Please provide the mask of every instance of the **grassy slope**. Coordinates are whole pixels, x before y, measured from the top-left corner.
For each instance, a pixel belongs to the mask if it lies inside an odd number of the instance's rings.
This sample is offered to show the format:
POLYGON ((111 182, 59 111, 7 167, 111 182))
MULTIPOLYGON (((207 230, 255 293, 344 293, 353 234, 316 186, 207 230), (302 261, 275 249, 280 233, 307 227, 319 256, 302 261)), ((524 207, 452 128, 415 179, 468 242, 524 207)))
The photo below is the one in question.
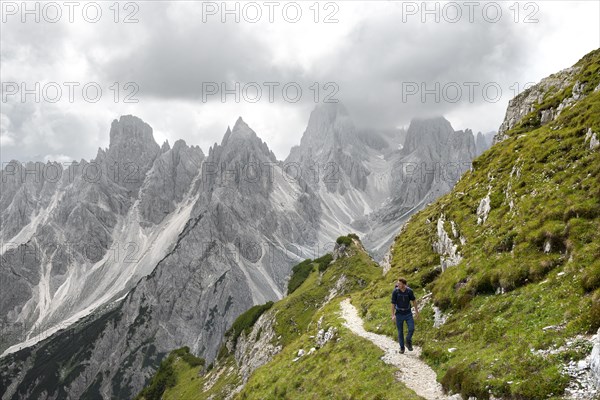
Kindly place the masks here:
MULTIPOLYGON (((433 328, 433 309, 427 306, 417 327, 415 342, 424 347, 424 357, 436 371, 445 388, 484 399, 490 391, 497 396, 531 399, 553 397, 562 393, 569 379, 560 373, 560 361, 581 358, 587 349, 574 350, 546 358, 533 354, 530 349, 545 349, 563 344, 575 335, 594 332, 600 325, 600 151, 591 151, 583 139, 588 128, 600 133, 600 92, 591 93, 600 81, 600 51, 594 51, 579 62, 584 67, 578 79, 588 83, 586 89, 588 97, 562 113, 556 121, 540 128, 536 110, 508 134, 508 139, 494 146, 475 161, 473 171, 467 173, 452 191, 412 218, 394 244, 391 271, 370 289, 353 296, 353 303, 362 309, 367 328, 395 336, 395 326, 389 322, 389 297, 393 280, 403 274, 419 295, 431 292, 435 303, 451 316, 440 329, 433 328), (435 268, 441 261, 431 247, 437 237, 436 224, 441 215, 445 216, 445 229, 452 237, 450 221, 454 221, 459 232, 466 240, 465 246, 453 238, 464 258, 462 262, 439 275, 435 268), (491 211, 486 222, 478 226, 476 211, 480 201, 490 191, 491 211), (552 252, 545 254, 542 248, 548 240, 552 245, 552 252), (562 330, 542 330, 549 325, 562 325, 562 330), (514 203, 513 211, 505 194, 508 188, 514 203), (504 288, 505 294, 494 294, 498 288, 504 288), (458 349, 450 354, 447 349, 453 347, 458 349)), ((549 104, 558 104, 570 90, 547 95, 538 110, 549 104)))
POLYGON ((299 349, 307 350, 314 346, 314 340, 309 337, 317 331, 304 334, 284 348, 271 362, 254 372, 244 389, 236 398, 241 399, 405 399, 421 399, 394 378, 394 368, 383 363, 380 359, 383 355, 382 351, 370 342, 355 335, 341 325, 341 321, 338 317, 340 298, 337 298, 316 314, 313 323, 315 323, 322 315, 325 326, 335 326, 339 330, 335 338, 312 355, 302 357, 296 362, 292 362, 299 349))
MULTIPOLYGON (((379 359, 384 353, 369 342, 352 334, 342 326, 337 314, 341 296, 366 288, 370 283, 381 276, 381 269, 357 246, 351 245, 349 257, 339 259, 320 273, 318 262, 314 262, 312 270, 301 285, 288 296, 272 305, 268 312, 275 313, 275 330, 284 349, 273 360, 255 371, 243 391, 235 397, 242 399, 313 399, 328 398, 359 399, 367 398, 374 399, 401 398, 410 400, 420 398, 394 378, 394 369, 379 359), (322 327, 335 326, 338 330, 336 338, 311 355, 306 355, 296 362, 292 362, 301 348, 307 351, 316 344, 312 336, 317 334, 317 321, 323 316, 322 327), (323 303, 342 275, 345 277, 344 290, 323 307, 323 303)), ((236 362, 223 346, 218 360, 208 373, 201 374, 202 367, 193 367, 179 359, 170 364, 174 372, 175 385, 165 391, 163 399, 203 399, 213 395, 217 398, 222 398, 240 384, 236 362), (215 383, 207 390, 205 385, 212 379, 215 383)), ((242 314, 237 320, 255 320, 242 314)))
POLYGON ((420 398, 393 377, 394 368, 386 365, 379 359, 384 353, 368 341, 351 334, 349 330, 342 327, 342 321, 338 318, 340 295, 320 310, 321 304, 342 274, 346 276, 346 293, 367 287, 369 283, 381 276, 381 269, 363 252, 352 246, 353 256, 340 259, 329 267, 320 279, 315 269, 299 289, 291 295, 276 303, 274 307, 278 311, 275 329, 282 337, 284 348, 271 362, 260 368, 253 374, 242 392, 235 398, 244 399, 316 399, 327 398, 350 399, 390 399, 394 398, 415 399, 420 398), (337 328, 339 341, 332 340, 312 355, 303 357, 296 362, 292 361, 300 348, 307 351, 314 346, 314 339, 309 337, 317 333, 317 321, 323 316, 323 327, 333 326, 337 328))

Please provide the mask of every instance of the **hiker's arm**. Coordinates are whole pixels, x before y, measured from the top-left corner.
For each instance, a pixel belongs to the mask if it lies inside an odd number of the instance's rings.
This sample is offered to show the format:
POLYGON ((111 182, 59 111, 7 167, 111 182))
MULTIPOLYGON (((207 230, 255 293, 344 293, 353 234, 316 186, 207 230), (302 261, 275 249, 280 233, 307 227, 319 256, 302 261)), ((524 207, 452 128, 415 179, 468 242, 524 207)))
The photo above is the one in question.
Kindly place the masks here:
POLYGON ((391 313, 392 319, 395 319, 395 306, 392 302, 391 307, 391 313))
POLYGON ((413 305, 415 309, 415 314, 417 318, 419 315, 419 313, 418 306, 416 298, 414 301, 413 299, 413 305))

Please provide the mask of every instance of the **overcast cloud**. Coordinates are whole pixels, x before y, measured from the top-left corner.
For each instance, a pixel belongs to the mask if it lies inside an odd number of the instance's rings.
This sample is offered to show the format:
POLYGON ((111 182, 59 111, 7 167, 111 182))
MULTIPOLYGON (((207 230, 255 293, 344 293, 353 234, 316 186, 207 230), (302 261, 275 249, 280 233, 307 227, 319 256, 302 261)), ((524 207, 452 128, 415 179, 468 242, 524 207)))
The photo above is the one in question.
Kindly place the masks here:
MULTIPOLYGON (((103 16, 98 23, 87 23, 76 10, 73 24, 64 14, 59 22, 33 21, 32 15, 22 24, 20 10, 15 15, 3 6, 0 40, 1 78, 4 89, 7 82, 25 82, 28 88, 57 81, 63 88, 63 96, 55 103, 28 96, 23 103, 18 95, 3 94, 0 119, 1 160, 68 160, 94 157, 99 147, 107 147, 110 122, 124 113, 138 115, 153 127, 156 141, 184 139, 187 143, 200 145, 205 152, 212 143, 220 141, 227 127, 241 115, 281 160, 287 156, 290 147, 298 143, 315 103, 311 87, 316 81, 320 87, 320 100, 333 89, 325 90, 322 85, 333 81, 339 89, 334 97, 345 103, 358 127, 383 127, 406 126, 414 116, 445 115, 456 129, 472 128, 475 132, 496 130, 501 122, 508 102, 517 88, 571 65, 588 52, 600 46, 600 3, 563 1, 519 3, 519 22, 514 22, 513 2, 501 3, 503 15, 496 24, 482 18, 482 5, 475 9, 473 24, 468 19, 468 8, 462 7, 463 15, 457 23, 435 22, 432 15, 423 24, 420 12, 409 16, 406 2, 336 2, 338 23, 314 23, 311 2, 302 3, 303 16, 298 23, 287 23, 276 10, 274 23, 267 22, 267 8, 259 1, 264 16, 259 23, 234 22, 232 16, 223 24, 217 14, 204 23, 201 2, 136 2, 138 23, 115 23, 108 3, 102 3, 103 16), (226 83, 229 88, 255 81, 263 90, 261 101, 254 103, 229 95, 223 103, 219 94, 202 98, 206 82, 226 83), (423 103, 419 94, 402 98, 411 82, 434 89, 436 83, 464 89, 456 102, 455 91, 448 89, 449 98, 437 100, 429 94, 423 103), (104 92, 95 104, 82 98, 81 87, 88 82, 97 82, 104 92), (282 98, 281 87, 293 81, 304 90, 296 104, 282 98), (485 100, 482 87, 493 83, 502 89, 502 95, 485 100), (62 82, 79 82, 72 103, 62 82), (272 103, 263 82, 278 82, 272 103), (113 82, 119 82, 119 100, 114 100, 113 82), (130 94, 138 103, 124 103, 125 95, 130 94), (533 12, 537 23, 522 22, 533 12), (140 90, 133 94, 133 86, 125 87, 126 82, 133 82, 140 90), (471 100, 467 83, 476 84, 471 100)), ((321 3, 320 20, 336 8, 321 3)), ((134 9, 120 9, 120 21, 134 9)))

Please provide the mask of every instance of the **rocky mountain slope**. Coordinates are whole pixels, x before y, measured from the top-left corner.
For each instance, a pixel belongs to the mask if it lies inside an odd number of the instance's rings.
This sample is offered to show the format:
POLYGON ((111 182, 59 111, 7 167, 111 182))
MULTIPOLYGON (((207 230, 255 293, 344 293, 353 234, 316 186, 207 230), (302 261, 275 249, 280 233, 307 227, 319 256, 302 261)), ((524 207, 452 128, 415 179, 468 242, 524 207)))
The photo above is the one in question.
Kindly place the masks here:
POLYGON ((110 132, 110 145, 108 149, 99 149, 96 158, 90 161, 82 160, 64 169, 59 163, 28 163, 24 165, 13 160, 1 172, 1 231, 3 265, 0 269, 0 311, 2 330, 1 351, 26 339, 39 340, 36 335, 47 335, 101 305, 123 296, 167 254, 188 219, 192 207, 197 198, 189 189, 199 170, 204 155, 198 146, 189 146, 179 140, 172 149, 166 143, 161 149, 154 141, 151 128, 137 117, 125 116, 113 122, 110 132))
POLYGON ((330 242, 342 232, 354 231, 361 235, 366 248, 378 260, 382 259, 399 227, 410 215, 448 191, 465 171, 469 169, 477 151, 473 134, 470 130, 455 132, 448 121, 441 117, 424 120, 413 120, 407 131, 358 131, 343 105, 336 103, 318 106, 311 114, 309 122, 300 144, 292 149, 285 163, 290 166, 300 166, 303 176, 319 197, 323 211, 319 226, 319 236, 323 242, 330 242))

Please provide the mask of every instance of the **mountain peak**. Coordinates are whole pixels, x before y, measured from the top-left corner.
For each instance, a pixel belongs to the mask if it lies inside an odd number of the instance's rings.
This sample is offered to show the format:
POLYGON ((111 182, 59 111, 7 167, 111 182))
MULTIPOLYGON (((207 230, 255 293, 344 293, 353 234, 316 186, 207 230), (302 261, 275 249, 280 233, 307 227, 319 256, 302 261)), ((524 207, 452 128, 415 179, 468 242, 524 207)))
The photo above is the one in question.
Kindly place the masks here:
POLYGON ((439 143, 446 143, 450 134, 451 135, 455 132, 449 121, 442 116, 436 116, 438 117, 426 118, 415 118, 411 120, 404 145, 403 152, 409 153, 424 145, 439 143))
POLYGON ((153 130, 148 124, 138 117, 131 115, 122 115, 119 120, 115 119, 111 124, 109 149, 114 146, 118 146, 125 143, 144 143, 144 142, 157 145, 153 136, 153 130))
POLYGON ((252 135, 256 136, 255 133, 242 118, 240 115, 236 121, 233 128, 231 132, 234 135, 252 135))
POLYGON ((232 129, 228 126, 227 130, 222 140, 221 145, 225 145, 234 141, 252 139, 257 138, 260 142, 260 140, 256 134, 241 117, 238 117, 232 129))
POLYGON ((311 114, 311 118, 313 115, 323 115, 328 117, 332 120, 339 116, 349 116, 348 112, 345 106, 340 102, 335 103, 322 103, 317 105, 311 114))
POLYGON ((276 160, 275 156, 269 149, 266 143, 261 140, 258 136, 246 123, 240 116, 234 125, 233 129, 228 127, 219 146, 216 145, 209 150, 209 155, 214 157, 218 154, 222 156, 224 154, 246 154, 249 152, 256 152, 264 154, 270 159, 276 160))
POLYGON ((350 142, 355 143, 358 141, 356 129, 344 105, 339 103, 326 103, 317 105, 311 113, 307 127, 302 137, 300 145, 292 149, 292 152, 288 158, 293 161, 298 156, 297 152, 307 152, 314 155, 315 154, 326 153, 334 148, 341 147, 350 142))
MULTIPOLYGON (((155 159, 161 152, 161 148, 154 139, 152 127, 139 118, 131 115, 123 115, 118 120, 114 120, 111 125, 109 147, 105 153, 107 162, 112 163, 116 163, 123 168, 136 168, 136 172, 143 176, 150 167, 155 159)), ((130 188, 138 188, 141 184, 141 180, 124 184, 130 188)))

